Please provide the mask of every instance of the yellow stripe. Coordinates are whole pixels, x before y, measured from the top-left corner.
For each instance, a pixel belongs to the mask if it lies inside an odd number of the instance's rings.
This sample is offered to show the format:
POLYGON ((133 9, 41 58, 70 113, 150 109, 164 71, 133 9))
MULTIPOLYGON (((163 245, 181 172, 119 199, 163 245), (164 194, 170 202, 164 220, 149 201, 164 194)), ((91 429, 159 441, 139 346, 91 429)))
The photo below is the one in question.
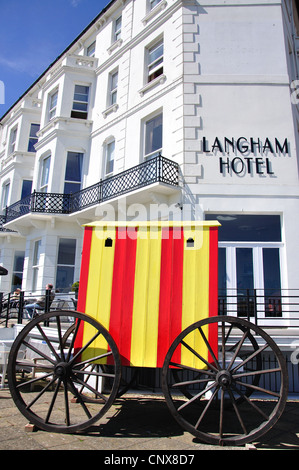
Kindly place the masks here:
MULTIPOLYGON (((198 320, 208 317, 209 313, 209 228, 196 228, 184 232, 185 241, 190 238, 193 238, 195 242, 194 248, 187 248, 185 242, 183 275, 183 297, 182 320, 182 330, 198 320)), ((202 356, 208 358, 208 352, 199 333, 195 332, 196 333, 188 335, 187 343, 199 352, 202 356)), ((182 346, 182 353, 181 360, 183 364, 199 368, 203 367, 203 363, 195 357, 192 353, 182 346)))
MULTIPOLYGON (((115 228, 101 229, 103 228, 94 228, 93 232, 91 245, 90 258, 89 274, 87 290, 86 307, 86 313, 94 318, 107 329, 109 328, 111 297, 112 286, 115 243, 115 228), (110 237, 113 241, 112 247, 105 247, 105 240, 110 237)), ((92 355, 98 355, 103 351, 107 351, 107 343, 101 335, 95 342, 93 347, 88 348, 88 352, 84 354, 83 358, 92 357, 92 355)), ((95 334, 95 329, 89 325, 85 323, 83 339, 83 345, 95 334)))
POLYGON ((156 367, 157 359, 158 326, 159 316, 159 300, 160 278, 161 248, 161 230, 145 227, 140 227, 138 233, 136 258, 135 281, 132 327, 131 352, 131 364, 135 366, 152 367, 156 367))

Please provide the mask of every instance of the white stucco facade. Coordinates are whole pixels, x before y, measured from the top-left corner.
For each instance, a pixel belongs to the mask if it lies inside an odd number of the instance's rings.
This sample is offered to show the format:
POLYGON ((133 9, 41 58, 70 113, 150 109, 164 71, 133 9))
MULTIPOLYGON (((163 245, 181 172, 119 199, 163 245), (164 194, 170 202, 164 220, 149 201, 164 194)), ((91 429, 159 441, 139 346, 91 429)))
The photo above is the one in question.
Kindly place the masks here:
MULTIPOLYGON (((265 289, 268 284, 265 271, 276 270, 275 279, 281 289, 299 289, 297 236, 298 230, 298 140, 299 108, 296 96, 296 82, 299 78, 298 57, 298 13, 292 0, 255 0, 249 3, 243 0, 192 0, 161 0, 152 7, 148 0, 114 0, 85 30, 2 118, 0 127, 1 209, 5 217, 5 207, 16 203, 20 212, 24 180, 32 182, 31 192, 64 195, 67 182, 82 190, 147 161, 158 153, 179 166, 179 185, 158 181, 138 186, 135 173, 135 186, 125 194, 116 193, 108 198, 72 211, 62 211, 62 198, 53 212, 49 211, 46 202, 38 212, 31 209, 10 219, 4 218, 0 239, 1 264, 8 269, 9 275, 0 279, 2 292, 12 291, 15 254, 23 253, 22 289, 30 292, 41 289, 49 282, 64 290, 79 278, 84 223, 105 217, 126 218, 171 218, 189 220, 219 217, 223 221, 247 219, 243 229, 252 233, 261 215, 266 225, 276 223, 275 236, 243 238, 220 239, 226 276, 224 283, 227 289, 237 289, 240 275, 239 261, 243 267, 243 281, 246 277, 244 265, 250 260, 248 288, 265 289), (34 151, 27 151, 31 124, 39 124, 34 151), (67 240, 73 240, 70 259, 59 262, 59 247, 69 246, 67 240), (69 178, 67 168, 70 161, 75 162, 69 178), (57 280, 59 265, 62 277, 57 280), (73 104, 80 101, 78 109, 73 104)), ((121 184, 127 184, 125 173, 121 184)))

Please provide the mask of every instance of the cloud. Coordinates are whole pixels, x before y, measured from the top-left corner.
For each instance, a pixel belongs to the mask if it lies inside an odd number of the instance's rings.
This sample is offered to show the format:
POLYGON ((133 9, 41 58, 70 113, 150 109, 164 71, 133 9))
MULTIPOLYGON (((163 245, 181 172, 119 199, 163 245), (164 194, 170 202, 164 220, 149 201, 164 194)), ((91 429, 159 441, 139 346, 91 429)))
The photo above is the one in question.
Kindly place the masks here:
POLYGON ((52 44, 40 44, 32 48, 25 51, 21 51, 23 55, 17 55, 12 57, 8 57, 3 54, 0 54, 0 65, 2 69, 6 68, 22 74, 24 73, 32 77, 35 77, 39 74, 52 62, 55 55, 52 44))
POLYGON ((70 3, 72 7, 76 8, 79 4, 80 2, 81 4, 81 0, 70 0, 70 3))

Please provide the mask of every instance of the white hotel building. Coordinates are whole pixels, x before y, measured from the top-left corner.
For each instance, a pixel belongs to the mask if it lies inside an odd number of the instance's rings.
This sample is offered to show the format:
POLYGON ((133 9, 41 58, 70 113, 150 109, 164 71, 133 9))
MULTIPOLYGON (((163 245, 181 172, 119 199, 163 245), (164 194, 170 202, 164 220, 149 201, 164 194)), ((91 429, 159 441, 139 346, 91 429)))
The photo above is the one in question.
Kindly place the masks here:
POLYGON ((299 306, 288 305, 290 296, 299 294, 299 256, 298 243, 299 221, 299 176, 298 172, 299 84, 299 28, 298 11, 294 0, 113 0, 0 119, 0 198, 1 204, 0 263, 8 269, 8 276, 2 276, 0 291, 7 293, 19 286, 26 292, 40 291, 50 281, 58 291, 66 292, 79 277, 84 224, 104 217, 115 219, 178 219, 191 220, 218 219, 222 225, 219 234, 219 287, 222 301, 228 294, 237 293, 239 299, 228 308, 234 314, 245 305, 265 321, 274 317, 277 325, 288 325, 289 317, 295 316, 299 306), (270 303, 272 295, 279 297, 277 306, 270 303))

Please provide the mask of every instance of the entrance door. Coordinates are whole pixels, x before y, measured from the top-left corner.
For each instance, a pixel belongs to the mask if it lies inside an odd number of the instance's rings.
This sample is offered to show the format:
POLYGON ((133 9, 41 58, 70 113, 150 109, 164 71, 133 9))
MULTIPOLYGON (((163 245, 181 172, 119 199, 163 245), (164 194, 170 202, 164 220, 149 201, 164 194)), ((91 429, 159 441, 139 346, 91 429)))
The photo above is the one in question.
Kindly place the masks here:
POLYGON ((222 224, 219 230, 219 313, 239 316, 252 317, 256 315, 260 318, 277 317, 282 317, 281 294, 281 251, 282 247, 280 231, 280 216, 228 215, 208 215, 207 220, 216 219, 222 224))

